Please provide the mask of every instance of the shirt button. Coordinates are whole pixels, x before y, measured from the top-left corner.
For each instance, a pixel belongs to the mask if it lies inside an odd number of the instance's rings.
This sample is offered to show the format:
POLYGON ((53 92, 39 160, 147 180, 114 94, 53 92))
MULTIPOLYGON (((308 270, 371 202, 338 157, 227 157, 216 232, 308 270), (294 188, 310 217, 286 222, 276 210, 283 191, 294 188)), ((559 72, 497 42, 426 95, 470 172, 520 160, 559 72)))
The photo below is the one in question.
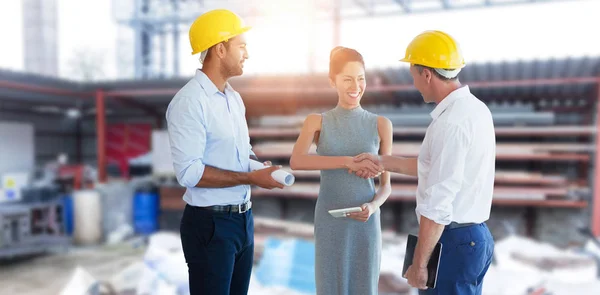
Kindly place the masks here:
POLYGON ((472 241, 470 244, 471 246, 475 246, 475 242, 472 241))

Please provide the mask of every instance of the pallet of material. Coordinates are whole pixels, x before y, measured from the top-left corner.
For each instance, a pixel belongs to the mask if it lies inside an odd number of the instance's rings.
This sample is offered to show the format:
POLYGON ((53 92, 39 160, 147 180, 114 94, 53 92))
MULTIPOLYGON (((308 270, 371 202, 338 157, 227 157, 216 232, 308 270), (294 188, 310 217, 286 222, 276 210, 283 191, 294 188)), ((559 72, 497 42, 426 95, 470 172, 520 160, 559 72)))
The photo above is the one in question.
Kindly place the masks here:
MULTIPOLYGON (((595 148, 593 144, 553 144, 549 143, 545 144, 500 144, 496 146, 497 159, 536 159, 559 160, 580 160, 589 161, 589 153, 594 152, 595 148)), ((295 142, 266 142, 253 145, 253 150, 260 158, 290 158, 293 147, 295 142)), ((402 156, 417 156, 421 145, 420 143, 394 143, 392 149, 393 155, 402 156)), ((312 144, 309 150, 309 154, 316 154, 316 145, 312 144)))
MULTIPOLYGON (((566 199, 570 189, 564 188, 548 188, 526 187, 495 187, 494 194, 493 204, 498 205, 523 206, 550 207, 560 207, 583 208, 587 207, 587 202, 583 200, 566 199)), ((272 197, 288 199, 298 198, 309 199, 317 199, 319 191, 319 184, 309 183, 296 183, 294 186, 283 189, 285 190, 277 189, 269 190, 256 187, 252 189, 252 196, 257 198, 266 197, 272 197)), ((392 192, 389 199, 391 201, 415 201, 416 186, 408 184, 392 184, 392 192)))
MULTIPOLYGON (((596 133, 596 126, 547 126, 525 127, 518 126, 520 127, 496 127, 495 132, 498 137, 500 135, 505 136, 509 135, 512 136, 582 136, 592 135, 596 133)), ((252 139, 261 139, 287 137, 298 137, 301 128, 295 127, 253 127, 248 131, 252 139)), ((424 135, 427 128, 425 127, 396 127, 394 130, 394 136, 419 135, 424 135)))
MULTIPOLYGON (((535 126, 544 125, 553 125, 555 121, 555 113, 551 112, 492 112, 492 116, 495 126, 501 125, 505 126, 510 125, 531 125, 535 126)), ((404 113, 396 111, 392 109, 384 112, 378 112, 378 114, 387 118, 392 122, 394 126, 427 126, 432 120, 429 112, 425 110, 404 113)), ((267 127, 297 127, 302 125, 306 117, 306 114, 295 114, 291 115, 268 115, 259 117, 252 121, 252 124, 267 127)))
MULTIPOLYGON (((497 183, 526 184, 533 184, 559 186, 567 184, 567 179, 561 175, 546 175, 539 173, 512 171, 497 171, 495 178, 497 183)), ((295 176, 297 180, 308 179, 313 179, 318 180, 320 177, 320 171, 316 170, 304 170, 292 171, 288 166, 281 168, 287 171, 290 171, 295 176)), ((395 173, 391 173, 391 180, 399 182, 402 181, 417 181, 416 177, 395 173)))
MULTIPOLYGON (((496 205, 519 206, 552 207, 583 208, 587 207, 587 202, 582 200, 564 199, 565 195, 560 195, 568 193, 568 189, 539 191, 537 188, 507 188, 497 187, 494 193, 494 198, 493 203, 496 205)), ((293 187, 288 187, 283 190, 278 189, 268 190, 257 187, 252 187, 252 198, 263 198, 267 197, 287 199, 301 198, 304 199, 316 199, 318 196, 319 184, 303 183, 296 183, 293 187)), ((175 186, 161 186, 160 191, 161 205, 161 210, 184 210, 185 204, 182 198, 186 188, 175 186)), ((389 201, 415 201, 415 196, 416 186, 412 185, 402 185, 394 184, 392 187, 392 194, 389 201)))
MULTIPOLYGON (((558 187, 500 187, 496 186, 494 192, 494 196, 498 198, 509 198, 512 196, 518 196, 524 199, 543 199, 546 197, 560 197, 565 196, 568 192, 568 188, 558 187)), ((313 197, 317 197, 319 190, 319 184, 313 183, 297 183, 292 186, 284 189, 276 189, 270 190, 259 188, 253 189, 253 195, 267 195, 280 194, 313 197)), ((391 198, 398 198, 415 197, 416 185, 412 184, 393 184, 391 198)))

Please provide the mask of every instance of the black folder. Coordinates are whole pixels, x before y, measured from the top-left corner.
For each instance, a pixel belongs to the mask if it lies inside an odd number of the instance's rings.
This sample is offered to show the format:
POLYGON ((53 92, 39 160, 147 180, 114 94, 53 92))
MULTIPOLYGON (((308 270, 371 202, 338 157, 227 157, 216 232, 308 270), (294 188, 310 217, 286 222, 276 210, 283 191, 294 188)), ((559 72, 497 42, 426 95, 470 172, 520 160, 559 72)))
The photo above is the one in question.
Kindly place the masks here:
MULTIPOLYGON (((435 288, 436 285, 439 266, 441 256, 442 244, 438 242, 434 248, 427 266, 428 276, 428 280, 426 286, 431 289, 435 288)), ((409 267, 413 263, 414 253, 417 245, 418 237, 409 233, 407 242, 406 251, 402 273, 404 278, 406 278, 406 273, 409 267)))

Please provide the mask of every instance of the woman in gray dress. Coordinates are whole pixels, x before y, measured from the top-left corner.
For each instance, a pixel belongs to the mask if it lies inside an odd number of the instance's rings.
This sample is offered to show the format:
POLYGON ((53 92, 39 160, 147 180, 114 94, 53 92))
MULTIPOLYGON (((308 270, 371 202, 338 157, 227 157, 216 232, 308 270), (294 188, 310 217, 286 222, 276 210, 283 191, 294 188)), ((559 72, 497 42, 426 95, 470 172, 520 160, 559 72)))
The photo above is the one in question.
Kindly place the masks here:
POLYGON ((369 161, 354 162, 353 157, 362 153, 369 153, 391 155, 392 147, 392 124, 389 119, 366 111, 359 104, 366 87, 364 62, 360 53, 352 49, 337 46, 331 51, 329 76, 331 86, 337 90, 338 102, 336 107, 321 114, 311 114, 307 116, 293 150, 289 165, 294 170, 321 170, 320 188, 315 210, 315 226, 316 264, 315 268, 317 291, 317 295, 370 295, 378 293, 378 288, 381 254, 381 244, 380 207, 391 193, 390 175, 369 161), (362 212, 352 213, 345 218, 333 218, 327 210, 361 206, 362 212), (317 155, 309 154, 309 149, 313 142, 317 145, 317 155), (379 175, 379 186, 376 190, 373 178, 379 175))

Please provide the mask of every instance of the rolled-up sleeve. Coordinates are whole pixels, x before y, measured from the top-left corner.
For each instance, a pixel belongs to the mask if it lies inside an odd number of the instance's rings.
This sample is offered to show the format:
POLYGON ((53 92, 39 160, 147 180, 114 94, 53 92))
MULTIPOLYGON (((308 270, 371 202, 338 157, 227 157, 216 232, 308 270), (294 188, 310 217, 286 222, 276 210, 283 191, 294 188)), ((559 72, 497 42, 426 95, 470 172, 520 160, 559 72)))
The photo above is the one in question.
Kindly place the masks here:
POLYGON ((180 185, 187 187, 195 187, 202 177, 205 169, 205 165, 203 161, 207 138, 206 126, 200 102, 189 97, 183 97, 171 105, 166 115, 173 164, 177 179, 180 185))
POLYGON ((453 202, 461 188, 464 177, 464 171, 466 156, 471 144, 471 139, 468 130, 463 126, 456 124, 452 124, 438 130, 432 140, 430 147, 430 154, 431 164, 429 174, 427 180, 424 201, 419 203, 416 209, 417 213, 439 224, 446 225, 453 221, 453 202))

